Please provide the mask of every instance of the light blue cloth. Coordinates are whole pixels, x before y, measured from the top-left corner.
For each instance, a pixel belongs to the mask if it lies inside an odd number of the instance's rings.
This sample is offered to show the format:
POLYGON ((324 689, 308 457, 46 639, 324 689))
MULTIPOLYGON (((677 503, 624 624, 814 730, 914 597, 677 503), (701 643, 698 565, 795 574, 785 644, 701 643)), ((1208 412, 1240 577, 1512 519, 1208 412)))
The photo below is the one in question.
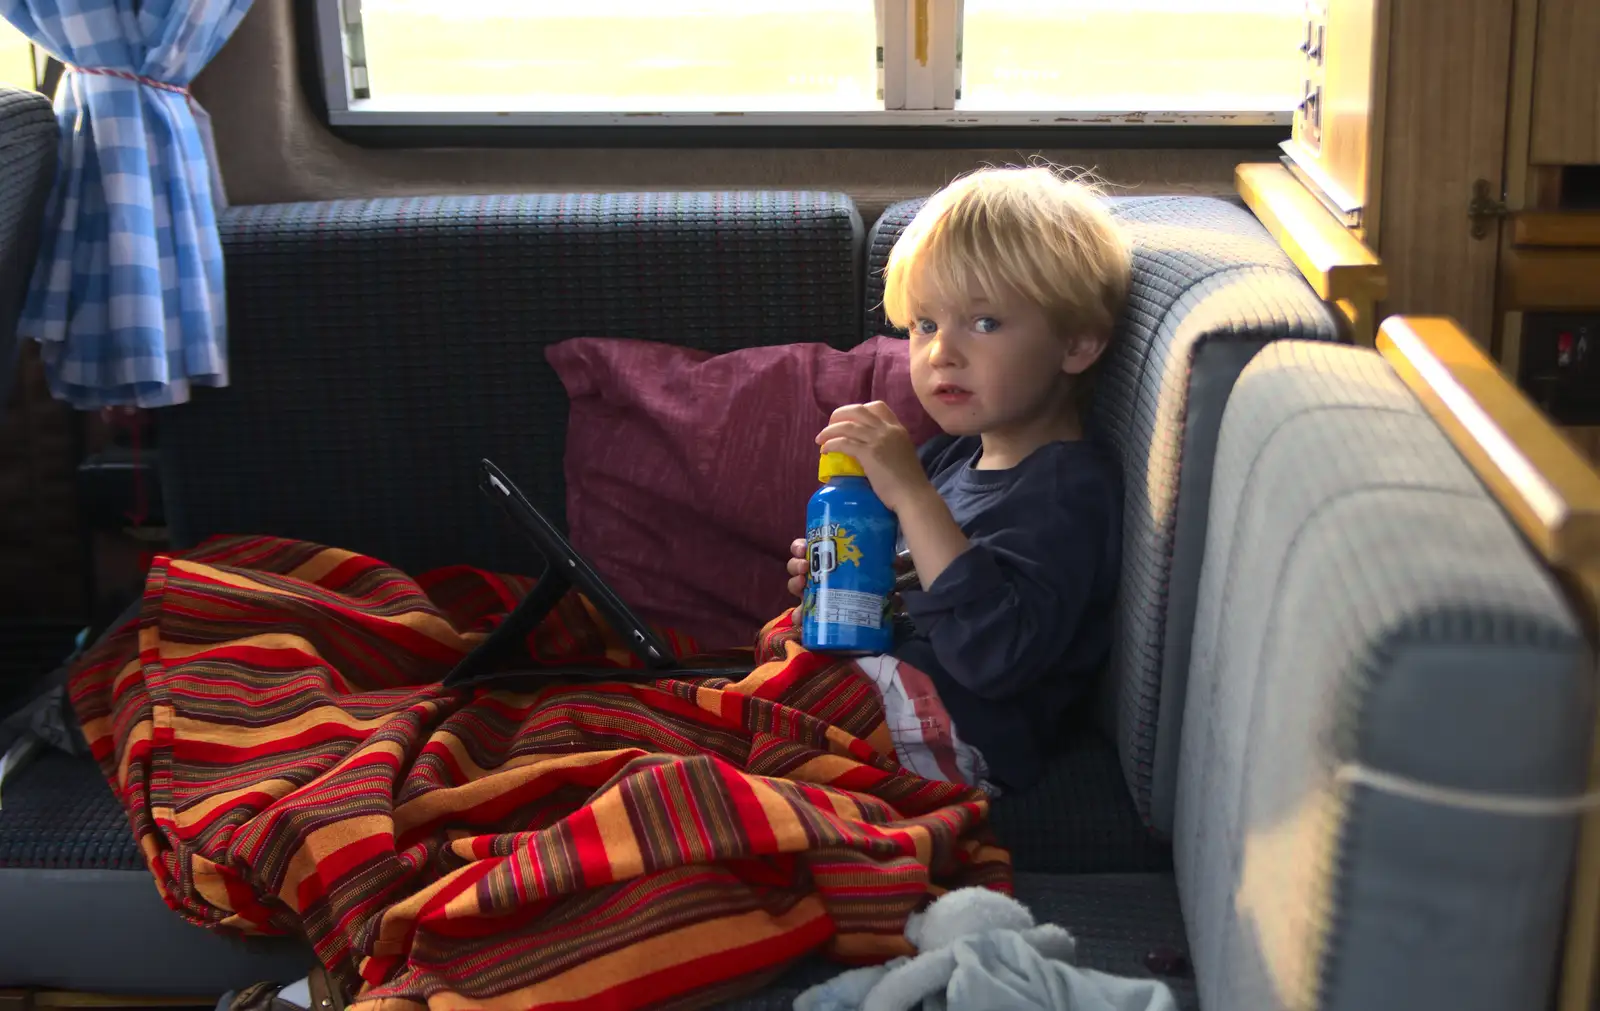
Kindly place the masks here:
POLYGON ((1072 965, 1076 942, 1066 930, 1053 924, 1035 925, 1030 912, 1012 898, 979 887, 950 891, 908 921, 906 935, 919 954, 880 965, 850 970, 797 996, 792 1007, 797 1011, 1012 1011, 1178 1011, 1169 987, 1157 980, 1118 977, 1072 965))
POLYGON ((795 1011, 988 1011, 1178 1011, 1169 987, 1157 980, 1116 977, 1043 955, 1020 931, 999 929, 959 939, 938 950, 896 960, 885 965, 853 970, 803 993, 794 1003, 795 1011))
POLYGON ((214 209, 214 160, 208 151, 208 123, 187 95, 187 86, 226 41, 250 6, 251 0, 0 0, 0 15, 68 67, 54 102, 62 140, 56 176, 45 210, 40 253, 17 329, 20 336, 38 341, 53 395, 83 410, 112 405, 162 406, 185 402, 193 385, 220 386, 228 384, 223 262, 214 209))

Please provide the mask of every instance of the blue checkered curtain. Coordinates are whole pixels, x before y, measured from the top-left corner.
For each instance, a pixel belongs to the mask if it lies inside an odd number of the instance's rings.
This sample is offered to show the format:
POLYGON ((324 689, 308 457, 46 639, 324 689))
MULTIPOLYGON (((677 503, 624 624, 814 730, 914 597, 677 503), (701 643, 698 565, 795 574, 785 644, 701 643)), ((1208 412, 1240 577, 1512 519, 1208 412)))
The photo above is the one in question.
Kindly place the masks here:
POLYGON ((38 341, 53 395, 83 410, 116 405, 155 407, 185 402, 192 386, 227 385, 224 269, 215 215, 214 156, 210 151, 208 122, 189 97, 188 85, 230 36, 250 6, 250 0, 0 0, 0 15, 68 67, 54 102, 62 140, 56 178, 47 204, 40 253, 19 324, 19 337, 38 341))

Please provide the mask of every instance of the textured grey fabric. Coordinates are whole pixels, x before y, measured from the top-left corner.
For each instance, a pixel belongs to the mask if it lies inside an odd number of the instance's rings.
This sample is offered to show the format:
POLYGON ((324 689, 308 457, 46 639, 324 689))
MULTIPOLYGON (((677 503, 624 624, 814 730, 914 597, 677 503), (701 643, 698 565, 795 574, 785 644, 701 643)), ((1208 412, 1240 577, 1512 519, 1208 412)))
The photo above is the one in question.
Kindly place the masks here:
POLYGON ((1026 791, 1005 793, 992 804, 990 821, 998 841, 1010 851, 1014 867, 1019 871, 1068 874, 1171 871, 1171 848, 1144 828, 1126 787, 1114 745, 1094 727, 1068 727, 1060 751, 1047 763, 1042 780, 1026 791))
POLYGON ((227 265, 232 385, 196 393, 191 402, 160 414, 163 496, 176 542, 185 546, 216 533, 255 533, 293 537, 368 553, 412 572, 451 563, 534 572, 538 562, 477 490, 476 463, 492 457, 557 524, 563 523, 567 398, 544 354, 548 345, 573 337, 643 338, 716 352, 808 340, 845 348, 858 342, 860 220, 848 196, 813 192, 708 192, 435 197, 235 207, 219 223, 227 265))
POLYGON ((289 981, 305 974, 317 959, 305 942, 286 938, 232 938, 212 933, 181 920, 162 900, 147 869, 132 870, 0 868, 0 909, 8 922, 0 949, 0 982, 11 987, 63 989, 110 994, 181 996, 209 996, 259 980, 289 981))
MULTIPOLYGON (((1171 837, 1176 792, 1178 751, 1201 564, 1217 433, 1234 380, 1263 343, 1253 339, 1211 339, 1195 345, 1188 374, 1187 407, 1169 542, 1169 566, 1165 579, 1166 604, 1163 627, 1158 634, 1159 680, 1152 686, 1142 652, 1131 638, 1142 626, 1149 635, 1162 617, 1130 610, 1131 587, 1125 574, 1119 643, 1122 651, 1112 666, 1123 748, 1119 752, 1127 771, 1131 751, 1149 764, 1147 823, 1160 837, 1171 837), (1136 724, 1128 724, 1131 710, 1143 714, 1136 724), (1153 742, 1148 712, 1155 705, 1153 742), (1136 616, 1151 624, 1140 626, 1136 616)), ((1148 581, 1156 573, 1146 569, 1142 573, 1148 581)), ((1143 593, 1156 592, 1147 581, 1143 593)), ((1145 768, 1135 761, 1135 772, 1145 768)))
MULTIPOLYGON (((1124 776, 1144 822, 1163 835, 1171 831, 1178 730, 1181 725, 1194 596, 1204 541, 1213 447, 1222 409, 1239 369, 1266 342, 1282 338, 1339 340, 1336 318, 1317 298, 1266 230, 1238 203, 1200 196, 1112 197, 1110 209, 1127 230, 1134 247, 1134 282, 1119 333, 1101 368, 1094 413, 1121 458, 1125 491, 1123 595, 1117 638, 1102 697, 1104 726, 1117 742, 1124 776)), ((891 206, 868 232, 864 332, 891 332, 882 314, 883 274, 890 248, 924 201, 919 199, 891 206)))
POLYGON ((1314 294, 1269 234, 1248 212, 1224 201, 1165 197, 1116 208, 1135 245, 1135 278, 1122 329, 1099 377, 1095 415, 1121 455, 1125 480, 1124 565, 1118 636, 1109 670, 1108 694, 1115 698, 1115 731, 1124 770, 1139 809, 1157 831, 1171 831, 1171 781, 1176 767, 1175 731, 1182 723, 1193 600, 1205 534, 1214 433, 1238 370, 1256 348, 1283 337, 1336 341, 1340 334, 1333 314, 1314 294))
POLYGON ((15 330, 38 249, 40 218, 56 167, 59 132, 49 99, 37 92, 0 86, 0 407, 10 399, 18 347, 15 330))
POLYGON ((1596 689, 1577 626, 1553 582, 1447 440, 1383 360, 1370 350, 1283 341, 1261 352, 1240 376, 1228 405, 1219 440, 1180 754, 1175 861, 1202 1001, 1211 1008, 1454 1011, 1542 1007, 1551 981, 1576 820, 1473 814, 1345 786, 1332 777, 1347 762, 1455 789, 1552 796, 1582 791, 1596 689))
MULTIPOLYGON (((310 950, 292 939, 229 939, 186 924, 164 906, 147 872, 82 870, 26 871, 0 869, 0 910, 31 909, 28 931, 11 932, 0 949, 0 977, 8 986, 70 989, 98 993, 208 996, 264 980, 286 982, 305 974, 316 959, 310 950)), ((1018 874, 1017 894, 1039 918, 1066 925, 1078 939, 1077 964, 1120 975, 1149 979, 1145 955, 1159 949, 1183 950, 1184 939, 1176 892, 1170 875, 1054 876, 1018 874)), ((844 966, 811 956, 755 995, 723 1003, 727 1011, 788 1011, 797 993, 842 971, 844 966)), ((1197 1008, 1192 979, 1164 978, 1185 1011, 1197 1008)))
POLYGON ((127 870, 150 876, 130 829, 126 814, 93 759, 44 749, 4 785, 0 815, 0 870, 44 869, 127 870))
MULTIPOLYGON (((1122 780, 1114 748, 1091 729, 1071 735, 1048 766, 1043 780, 1028 791, 1007 794, 995 802, 990 823, 1019 871, 1059 874, 1171 871, 1171 849, 1142 830, 1122 780)), ((51 752, 41 754, 4 787, 4 811, 0 818, 0 868, 142 869, 144 865, 129 831, 124 812, 92 759, 51 752)), ((26 722, 34 714, 16 714, 26 722)), ((72 748, 86 747, 77 739, 72 748)))
MULTIPOLYGON (((119 993, 211 994, 265 979, 285 979, 309 963, 310 954, 299 942, 277 939, 230 940, 185 924, 162 903, 128 831, 125 818, 92 761, 51 752, 41 756, 7 787, 0 822, 0 909, 49 909, 31 920, 26 943, 0 945, 0 980, 9 984, 119 993)), ((1172 874, 1051 874, 1018 872, 1016 893, 1040 921, 1052 920, 1070 928, 1079 940, 1079 964, 1123 975, 1147 975, 1143 957, 1153 949, 1184 949, 1184 936, 1172 874)), ((1029 841, 1015 855, 1049 865, 1081 867, 1079 844, 1091 855, 1105 851, 1104 827, 1068 825, 1071 810, 1062 810, 1026 827, 1029 841), (1065 833, 1054 840, 1062 853, 1049 852, 1047 827, 1054 824, 1065 833)), ((761 994, 731 1006, 742 1008, 788 1007, 795 993, 840 971, 840 966, 816 958, 806 960, 761 994)), ((1061 764, 1062 774, 1091 769, 1115 770, 1114 758, 1101 746, 1073 750, 1092 756, 1061 764)), ((1195 1007, 1191 980, 1168 979, 1183 1008, 1195 1007)), ((1165 861, 1166 854, 1154 847, 1141 859, 1154 865, 1165 861)), ((1062 785, 1063 796, 1081 798, 1083 786, 1062 785)), ((997 818, 996 828, 1004 841, 1011 836, 997 818)))

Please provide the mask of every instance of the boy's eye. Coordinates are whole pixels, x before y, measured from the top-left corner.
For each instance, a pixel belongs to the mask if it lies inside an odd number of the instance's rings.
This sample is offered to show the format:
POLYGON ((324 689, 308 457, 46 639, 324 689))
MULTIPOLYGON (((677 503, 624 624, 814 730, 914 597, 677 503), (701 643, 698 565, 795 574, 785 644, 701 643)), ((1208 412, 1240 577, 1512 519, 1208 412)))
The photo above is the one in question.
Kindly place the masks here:
POLYGON ((936 332, 938 328, 936 322, 925 318, 915 320, 914 328, 920 333, 925 334, 931 334, 936 332))
POLYGON ((992 317, 980 317, 975 322, 976 329, 981 333, 989 333, 993 332, 999 328, 1000 322, 992 317))

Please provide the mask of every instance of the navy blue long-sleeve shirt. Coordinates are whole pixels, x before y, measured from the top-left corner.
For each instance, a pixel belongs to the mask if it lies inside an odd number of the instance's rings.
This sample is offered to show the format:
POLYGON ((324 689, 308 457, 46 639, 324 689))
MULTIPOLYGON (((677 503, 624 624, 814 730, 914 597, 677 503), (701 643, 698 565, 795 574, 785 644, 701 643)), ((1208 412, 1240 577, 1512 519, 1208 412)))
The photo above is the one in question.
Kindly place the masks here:
POLYGON ((1093 439, 1049 443, 1008 470, 979 470, 980 438, 940 436, 921 447, 923 467, 971 544, 927 587, 901 595, 915 631, 896 644, 894 655, 929 674, 961 737, 985 755, 992 779, 1003 788, 1021 789, 1038 779, 1068 707, 1088 691, 1109 652, 1121 545, 1120 483, 1114 463, 1093 439))

